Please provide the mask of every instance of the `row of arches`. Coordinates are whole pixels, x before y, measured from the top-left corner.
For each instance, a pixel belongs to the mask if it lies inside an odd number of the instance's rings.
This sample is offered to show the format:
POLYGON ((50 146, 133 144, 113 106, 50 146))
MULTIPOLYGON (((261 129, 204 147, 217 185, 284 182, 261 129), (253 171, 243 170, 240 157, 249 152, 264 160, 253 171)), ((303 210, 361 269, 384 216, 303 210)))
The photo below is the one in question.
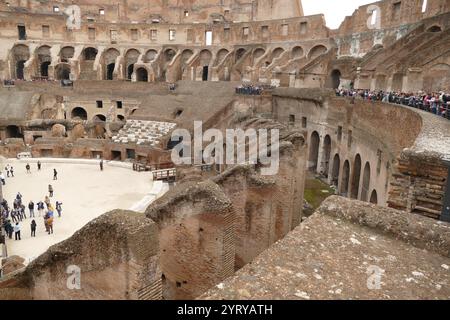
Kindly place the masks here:
MULTIPOLYGON (((359 153, 356 155, 352 166, 349 160, 345 160, 341 168, 341 158, 337 152, 331 161, 331 139, 330 135, 326 135, 323 142, 322 149, 322 164, 321 168, 323 176, 327 178, 337 189, 339 194, 343 196, 370 202, 378 205, 378 192, 374 189, 370 191, 371 181, 371 166, 369 160, 363 166, 362 159, 359 153), (350 170, 353 166, 353 171, 350 170), (352 177, 350 174, 352 171, 352 177)), ((308 169, 312 172, 317 172, 319 168, 320 135, 317 131, 313 131, 310 137, 309 155, 308 162, 308 169)))
MULTIPOLYGON (((88 120, 88 114, 86 110, 82 107, 76 107, 72 109, 71 114, 71 119, 76 120, 88 120)), ((102 114, 97 114, 92 117, 93 122, 94 121, 101 122, 106 122, 106 116, 102 114)), ((125 117, 122 115, 117 115, 116 121, 125 121, 125 117)))

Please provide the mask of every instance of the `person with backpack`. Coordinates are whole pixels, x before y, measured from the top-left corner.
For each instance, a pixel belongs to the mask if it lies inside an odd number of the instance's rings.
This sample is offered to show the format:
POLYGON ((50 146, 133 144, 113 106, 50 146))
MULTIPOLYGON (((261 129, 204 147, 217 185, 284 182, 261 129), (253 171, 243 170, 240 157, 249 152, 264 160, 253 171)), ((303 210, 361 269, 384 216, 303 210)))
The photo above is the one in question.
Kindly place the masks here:
POLYGON ((31 223, 31 237, 36 237, 36 229, 37 225, 34 219, 33 219, 31 223))
POLYGON ((34 202, 30 200, 29 205, 28 203, 28 207, 30 214, 30 218, 34 218, 35 217, 34 210, 35 206, 34 202))
POLYGON ((62 213, 62 203, 58 201, 56 203, 56 209, 58 213, 58 217, 61 217, 62 213))
POLYGON ((48 188, 50 198, 51 197, 53 197, 54 191, 52 185, 49 185, 48 188))

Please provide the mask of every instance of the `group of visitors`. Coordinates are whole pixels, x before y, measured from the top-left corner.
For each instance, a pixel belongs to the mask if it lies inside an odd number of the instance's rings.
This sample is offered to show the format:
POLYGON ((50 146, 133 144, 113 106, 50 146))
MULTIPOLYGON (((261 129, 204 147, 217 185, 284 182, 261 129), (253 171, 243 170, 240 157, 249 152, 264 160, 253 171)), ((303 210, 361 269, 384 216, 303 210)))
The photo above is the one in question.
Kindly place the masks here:
POLYGON ((243 84, 235 88, 236 94, 249 95, 262 95, 263 91, 267 89, 272 89, 272 87, 268 86, 259 85, 247 84, 243 84))
POLYGON ((440 91, 442 92, 424 93, 426 92, 410 93, 388 92, 382 91, 354 90, 336 89, 336 96, 343 96, 355 98, 359 98, 370 101, 382 101, 382 102, 399 104, 424 110, 443 117, 450 119, 450 94, 440 91))
MULTIPOLYGON (((9 239, 12 239, 14 233, 14 238, 17 242, 21 240, 21 224, 25 222, 27 219, 31 219, 30 225, 31 233, 31 237, 36 237, 36 232, 37 226, 35 209, 37 210, 38 216, 43 218, 43 224, 47 233, 49 234, 53 234, 53 224, 56 210, 58 217, 62 217, 62 202, 58 201, 53 205, 50 199, 54 196, 54 187, 49 183, 48 188, 49 193, 43 200, 36 203, 30 200, 27 205, 29 215, 27 218, 26 207, 22 195, 19 191, 12 203, 12 208, 4 198, 0 205, 0 213, 3 223, 2 227, 4 228, 5 232, 9 239)), ((12 166, 8 165, 4 168, 7 173, 7 177, 14 177, 14 170, 12 166)), ((27 163, 25 167, 27 173, 31 173, 31 166, 27 163)), ((38 171, 40 171, 42 166, 39 161, 37 164, 38 171)), ((54 168, 54 175, 53 179, 57 180, 57 172, 54 168)), ((4 178, 3 173, 0 173, 3 183, 4 178)))

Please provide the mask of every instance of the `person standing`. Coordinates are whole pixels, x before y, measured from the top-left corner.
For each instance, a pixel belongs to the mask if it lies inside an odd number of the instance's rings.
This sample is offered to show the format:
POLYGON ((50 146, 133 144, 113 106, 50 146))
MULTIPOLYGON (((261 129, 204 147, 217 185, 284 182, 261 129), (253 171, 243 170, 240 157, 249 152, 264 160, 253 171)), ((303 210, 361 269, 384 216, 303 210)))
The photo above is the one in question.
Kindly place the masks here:
POLYGON ((14 169, 11 165, 10 169, 10 173, 11 177, 14 177, 14 169))
POLYGON ((9 163, 5 168, 6 174, 7 172, 7 177, 10 177, 10 168, 9 163))
POLYGON ((48 234, 53 234, 53 215, 49 215, 47 220, 48 230, 48 234))
POLYGON ((37 165, 38 171, 41 171, 41 162, 39 161, 38 160, 37 165))
POLYGON ((30 170, 31 168, 29 164, 27 164, 26 167, 27 173, 29 173, 30 175, 31 171, 30 170))
POLYGON ((100 162, 100 170, 103 171, 104 167, 103 158, 100 162))
POLYGON ((40 200, 37 204, 37 205, 39 216, 40 217, 42 216, 44 208, 44 203, 41 201, 40 200))
POLYGON ((54 171, 53 180, 57 180, 58 178, 57 177, 58 173, 56 169, 55 170, 54 168, 53 173, 54 171))
POLYGON ((52 197, 53 197, 54 191, 52 185, 49 185, 48 189, 49 193, 49 196, 52 197))
POLYGON ((56 203, 56 209, 58 213, 58 217, 60 218, 62 214, 62 203, 58 201, 56 203))
POLYGON ((33 201, 31 199, 28 205, 29 210, 30 214, 30 218, 34 218, 35 216, 34 211, 35 205, 33 201))
POLYGON ((20 228, 21 229, 19 224, 18 221, 14 227, 15 237, 16 242, 17 240, 21 240, 20 232, 20 228))
POLYGON ((31 237, 36 237, 36 229, 37 225, 35 221, 36 220, 32 220, 31 225, 31 237))

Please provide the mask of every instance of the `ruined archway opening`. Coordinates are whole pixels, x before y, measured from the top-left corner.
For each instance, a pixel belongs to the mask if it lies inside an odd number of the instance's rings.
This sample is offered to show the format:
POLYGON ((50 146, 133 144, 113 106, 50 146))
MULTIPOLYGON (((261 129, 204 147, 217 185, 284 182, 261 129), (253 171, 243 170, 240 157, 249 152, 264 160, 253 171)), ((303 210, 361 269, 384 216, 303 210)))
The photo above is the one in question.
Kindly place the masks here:
POLYGON ((347 159, 344 163, 342 175, 341 188, 341 195, 345 197, 349 196, 348 195, 349 184, 350 170, 350 164, 348 160, 347 159))
POLYGON ((334 157, 333 162, 332 172, 331 179, 331 184, 338 188, 340 165, 340 158, 338 154, 337 153, 334 157))
POLYGON ((111 63, 107 65, 106 76, 106 80, 113 80, 114 77, 115 63, 111 63))
POLYGON ((323 176, 326 178, 328 178, 329 174, 330 160, 331 154, 331 137, 328 135, 326 135, 324 140, 323 149, 322 172, 323 176))
POLYGON ((73 109, 71 113, 71 118, 75 120, 87 120, 87 112, 84 108, 78 107, 77 107, 73 109))
POLYGON ((59 80, 70 80, 70 76, 71 72, 70 66, 66 64, 60 64, 56 69, 56 79, 59 80))
POLYGON ((41 77, 48 77, 49 75, 49 67, 51 63, 52 62, 46 61, 48 62, 43 62, 40 67, 40 71, 41 77))
POLYGON ((106 122, 106 116, 99 114, 97 116, 96 114, 93 118, 93 121, 98 122, 106 122))
POLYGON ((361 168, 362 166, 361 161, 361 157, 358 153, 355 158, 355 159, 353 167, 354 168, 352 181, 351 188, 351 198, 356 199, 358 198, 359 190, 359 186, 361 174, 361 168))
POLYGON ((202 73, 202 81, 208 81, 208 79, 209 67, 207 66, 203 66, 202 73))
POLYGON ((363 182, 361 196, 361 200, 366 202, 368 201, 370 182, 370 164, 367 162, 364 168, 363 178, 363 182))
POLYGON ((341 81, 341 72, 338 70, 333 70, 331 74, 331 80, 332 88, 334 89, 338 89, 340 85, 341 81))
POLYGON ((127 79, 130 80, 132 79, 132 77, 134 70, 134 64, 130 64, 127 69, 127 79))
POLYGON ((90 47, 84 50, 84 59, 88 61, 92 61, 95 60, 98 52, 98 50, 94 48, 90 47))
POLYGON ((136 70, 136 78, 138 82, 148 82, 148 71, 144 68, 140 68, 136 70))
POLYGON ((124 122, 125 121, 125 117, 122 115, 117 115, 117 120, 121 122, 124 122))
POLYGON ((21 60, 17 62, 16 67, 16 78, 20 80, 24 80, 24 76, 25 60, 21 60))
POLYGON ((427 29, 427 32, 433 32, 431 33, 441 32, 442 30, 443 29, 439 26, 435 26, 437 25, 433 26, 427 29))
POLYGON ((311 134, 310 145, 309 158, 308 167, 309 171, 314 172, 318 171, 317 170, 318 163, 319 149, 320 139, 319 134, 315 131, 311 134))
POLYGON ((22 139, 24 138, 23 134, 21 130, 18 126, 12 125, 6 127, 6 138, 15 138, 22 139))
POLYGON ((374 204, 378 204, 378 200, 377 191, 375 190, 373 190, 370 198, 370 203, 374 204))

